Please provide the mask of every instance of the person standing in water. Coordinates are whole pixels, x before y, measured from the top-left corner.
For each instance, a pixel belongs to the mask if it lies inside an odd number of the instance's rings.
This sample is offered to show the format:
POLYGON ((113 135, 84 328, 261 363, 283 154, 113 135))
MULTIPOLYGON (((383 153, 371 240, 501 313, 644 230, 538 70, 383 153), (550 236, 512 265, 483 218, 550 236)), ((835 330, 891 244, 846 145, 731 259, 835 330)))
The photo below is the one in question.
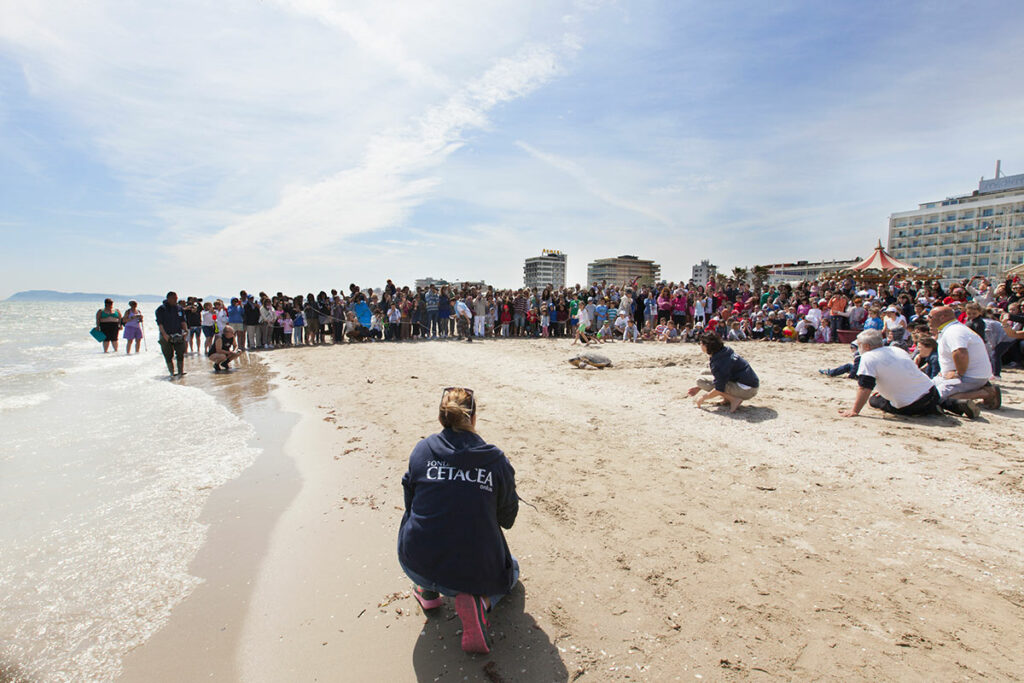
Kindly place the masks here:
POLYGON ((143 316, 139 310, 137 302, 133 300, 128 303, 130 307, 121 318, 121 322, 124 327, 124 331, 123 335, 126 342, 126 354, 130 356, 133 340, 135 343, 135 352, 139 354, 139 348, 143 335, 141 324, 143 320, 143 316))
POLYGON ((188 326, 184 311, 178 304, 178 298, 175 292, 170 291, 162 304, 156 310, 156 320, 159 328, 161 349, 164 356, 167 368, 172 377, 175 375, 172 359, 176 356, 179 379, 185 374, 183 364, 187 343, 188 326))
POLYGON ((407 472, 402 478, 406 508, 399 529, 398 557, 401 567, 415 584, 414 595, 424 610, 429 612, 443 605, 442 595, 454 597, 456 611, 463 624, 462 647, 465 652, 486 653, 490 651, 487 614, 518 582, 520 565, 510 552, 502 530, 513 527, 518 511, 514 469, 502 451, 476 434, 477 405, 472 389, 449 387, 442 392, 438 418, 444 430, 420 441, 412 451, 407 472))
POLYGON ((104 302, 104 307, 96 312, 96 327, 104 334, 105 338, 102 343, 104 353, 107 353, 112 343, 115 354, 118 350, 118 341, 121 325, 121 314, 119 310, 113 308, 113 299, 107 298, 104 302))

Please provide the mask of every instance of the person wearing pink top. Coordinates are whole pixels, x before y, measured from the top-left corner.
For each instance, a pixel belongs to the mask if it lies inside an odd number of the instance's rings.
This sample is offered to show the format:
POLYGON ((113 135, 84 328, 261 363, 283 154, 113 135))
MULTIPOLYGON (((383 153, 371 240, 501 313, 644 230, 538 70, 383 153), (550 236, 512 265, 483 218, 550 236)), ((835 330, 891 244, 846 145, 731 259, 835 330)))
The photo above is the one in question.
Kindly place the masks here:
POLYGON ((657 299, 658 317, 658 323, 663 324, 671 317, 672 307, 672 303, 669 291, 667 288, 663 288, 657 299))
POLYGON ((687 320, 688 306, 687 296, 680 290, 671 300, 672 306, 672 318, 675 323, 677 328, 682 328, 685 324, 687 320))

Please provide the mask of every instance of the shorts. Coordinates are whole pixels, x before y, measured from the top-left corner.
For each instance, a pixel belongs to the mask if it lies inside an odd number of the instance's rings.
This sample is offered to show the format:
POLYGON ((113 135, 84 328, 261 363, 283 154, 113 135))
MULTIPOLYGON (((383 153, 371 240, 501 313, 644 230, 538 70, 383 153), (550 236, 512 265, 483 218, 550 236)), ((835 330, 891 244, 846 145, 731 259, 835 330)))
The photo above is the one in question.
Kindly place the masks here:
POLYGON ((199 337, 201 330, 201 326, 189 326, 188 337, 199 337))
POLYGON ((128 325, 124 328, 123 337, 126 340, 139 340, 143 338, 142 329, 137 325, 128 325))
POLYGON ((201 329, 203 334, 205 338, 211 338, 215 335, 215 330, 214 326, 210 325, 203 325, 201 329))
POLYGON ((105 341, 110 342, 117 342, 119 338, 120 324, 117 322, 100 322, 100 329, 104 334, 106 338, 105 341))

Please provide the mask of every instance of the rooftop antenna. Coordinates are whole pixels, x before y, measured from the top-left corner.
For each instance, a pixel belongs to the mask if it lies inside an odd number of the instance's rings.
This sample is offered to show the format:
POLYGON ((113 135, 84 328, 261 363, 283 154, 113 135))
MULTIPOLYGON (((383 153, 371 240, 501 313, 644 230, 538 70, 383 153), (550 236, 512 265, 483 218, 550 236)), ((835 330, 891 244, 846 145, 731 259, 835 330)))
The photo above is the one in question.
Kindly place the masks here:
POLYGON ((997 160, 996 162, 995 177, 997 179, 1001 177, 1001 160, 997 160))

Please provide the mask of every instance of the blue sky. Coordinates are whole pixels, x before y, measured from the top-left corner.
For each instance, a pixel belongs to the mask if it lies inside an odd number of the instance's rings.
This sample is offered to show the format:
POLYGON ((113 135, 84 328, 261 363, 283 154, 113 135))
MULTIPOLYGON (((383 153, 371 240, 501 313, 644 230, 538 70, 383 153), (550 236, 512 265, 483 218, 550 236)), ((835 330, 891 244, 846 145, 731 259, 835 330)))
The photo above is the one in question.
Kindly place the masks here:
POLYGON ((293 0, 151 3, 0 0, 0 298, 19 290, 231 292, 241 288, 294 292, 430 276, 519 285, 523 259, 549 247, 569 253, 569 280, 583 282, 587 260, 626 253, 657 259, 669 279, 688 279, 691 265, 706 257, 722 267, 863 255, 885 234, 888 214, 975 188, 979 176, 991 177, 998 157, 1007 173, 1024 172, 1022 2, 615 2, 599 0, 392 2, 293 0))

